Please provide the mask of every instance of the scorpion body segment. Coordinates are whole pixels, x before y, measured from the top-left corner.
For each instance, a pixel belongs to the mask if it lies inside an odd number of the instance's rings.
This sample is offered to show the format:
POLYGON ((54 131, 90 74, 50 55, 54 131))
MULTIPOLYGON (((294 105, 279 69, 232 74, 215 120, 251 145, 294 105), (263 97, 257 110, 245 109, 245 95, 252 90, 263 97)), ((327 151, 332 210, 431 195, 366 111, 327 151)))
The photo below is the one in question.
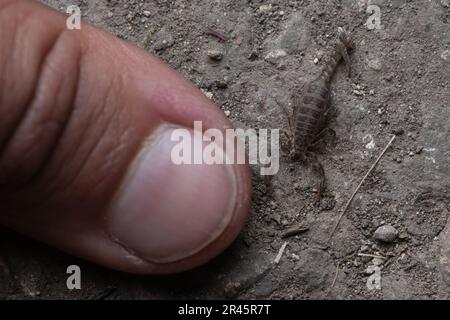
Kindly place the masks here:
POLYGON ((324 126, 326 118, 326 112, 328 108, 328 97, 329 95, 328 84, 320 77, 307 84, 303 96, 294 98, 294 109, 293 122, 294 126, 293 139, 293 156, 302 156, 306 152, 308 148, 314 141, 324 126))
POLYGON ((354 45, 349 33, 339 27, 338 35, 331 53, 323 67, 318 77, 306 84, 305 89, 302 96, 294 95, 293 106, 293 117, 292 122, 293 128, 293 147, 292 154, 294 158, 303 156, 311 145, 317 138, 324 129, 329 107, 328 103, 330 90, 330 82, 336 68, 342 58, 345 60, 348 72, 350 75, 350 69, 347 48, 353 48, 354 45))

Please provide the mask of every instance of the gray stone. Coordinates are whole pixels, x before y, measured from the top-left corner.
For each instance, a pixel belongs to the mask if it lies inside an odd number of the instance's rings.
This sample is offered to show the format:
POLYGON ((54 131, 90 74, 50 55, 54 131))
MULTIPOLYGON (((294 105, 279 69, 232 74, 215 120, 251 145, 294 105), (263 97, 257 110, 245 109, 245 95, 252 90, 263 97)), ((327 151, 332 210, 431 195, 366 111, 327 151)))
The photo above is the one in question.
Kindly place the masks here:
POLYGON ((214 49, 207 51, 207 53, 208 57, 213 60, 218 61, 222 60, 223 56, 223 54, 220 50, 214 49))
POLYGON ((166 29, 162 29, 156 33, 155 36, 155 41, 152 47, 154 51, 161 51, 171 47, 174 43, 175 42, 173 37, 171 33, 169 33, 166 29))
POLYGON ((389 243, 393 242, 397 237, 398 236, 398 232, 393 226, 389 225, 385 225, 380 227, 375 231, 375 232, 373 236, 374 239, 382 242, 389 243))
POLYGON ((265 60, 270 62, 275 63, 278 59, 286 56, 287 55, 286 51, 285 51, 281 49, 276 49, 272 51, 271 51, 265 56, 265 60))

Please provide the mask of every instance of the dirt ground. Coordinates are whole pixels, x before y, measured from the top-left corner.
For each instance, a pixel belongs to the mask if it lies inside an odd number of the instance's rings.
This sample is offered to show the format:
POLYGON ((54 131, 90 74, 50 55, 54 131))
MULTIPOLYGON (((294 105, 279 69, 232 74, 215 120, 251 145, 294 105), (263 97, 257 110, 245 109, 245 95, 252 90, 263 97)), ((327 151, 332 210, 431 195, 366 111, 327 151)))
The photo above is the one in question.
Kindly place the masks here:
POLYGON ((448 299, 450 291, 450 161, 450 6, 448 0, 371 1, 367 0, 320 1, 258 0, 169 1, 161 0, 136 1, 99 0, 44 0, 63 13, 69 5, 79 5, 85 20, 156 54, 203 90, 229 117, 237 128, 288 128, 287 119, 277 101, 289 107, 292 94, 317 74, 340 25, 352 31, 357 46, 351 54, 352 77, 348 78, 342 65, 338 68, 332 83, 331 104, 339 110, 329 125, 336 133, 336 141, 328 141, 318 155, 327 176, 327 193, 319 206, 314 205, 314 189, 317 179, 310 166, 293 162, 283 151, 279 172, 267 186, 258 174, 260 168, 254 167, 253 204, 249 222, 237 241, 222 255, 204 267, 186 273, 163 277, 132 276, 104 269, 69 256, 5 230, 0 233, 0 298, 174 299, 180 298, 343 299, 448 299), (398 136, 375 170, 364 183, 329 244, 327 239, 344 205, 359 182, 394 134, 398 136), (69 291, 66 287, 66 267, 73 263, 82 268, 82 290, 69 291), (399 233, 393 241, 384 244, 373 238, 375 230, 382 225, 391 225, 399 233), (366 12, 368 5, 377 5, 381 10, 381 29, 368 29, 366 22, 372 14, 366 12), (286 230, 298 225, 309 227, 306 232, 284 239, 280 237, 286 230), (210 25, 227 35, 226 42, 205 33, 210 25), (210 50, 218 50, 223 57, 219 62, 207 56, 210 50), (285 241, 287 245, 278 265, 273 261, 285 241))

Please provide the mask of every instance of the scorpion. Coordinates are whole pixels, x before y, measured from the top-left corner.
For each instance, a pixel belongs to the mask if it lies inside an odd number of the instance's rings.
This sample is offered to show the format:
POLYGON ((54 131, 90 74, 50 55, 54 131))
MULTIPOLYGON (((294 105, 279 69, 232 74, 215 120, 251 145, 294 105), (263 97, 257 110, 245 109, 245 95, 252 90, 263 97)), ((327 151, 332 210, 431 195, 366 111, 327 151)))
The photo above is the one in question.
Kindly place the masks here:
POLYGON ((331 132, 335 135, 334 131, 326 126, 327 122, 332 110, 329 105, 330 87, 331 79, 339 62, 343 59, 345 63, 347 72, 350 78, 351 72, 349 56, 347 50, 355 47, 353 40, 349 32, 339 27, 337 37, 334 43, 333 49, 322 69, 318 77, 306 84, 302 97, 298 93, 293 95, 293 111, 292 116, 288 117, 288 121, 290 130, 290 142, 291 148, 290 155, 293 160, 305 161, 308 155, 313 155, 315 161, 313 163, 313 170, 319 175, 320 181, 317 187, 317 200, 320 200, 326 184, 325 174, 322 166, 315 155, 309 151, 321 140, 326 132, 331 132))

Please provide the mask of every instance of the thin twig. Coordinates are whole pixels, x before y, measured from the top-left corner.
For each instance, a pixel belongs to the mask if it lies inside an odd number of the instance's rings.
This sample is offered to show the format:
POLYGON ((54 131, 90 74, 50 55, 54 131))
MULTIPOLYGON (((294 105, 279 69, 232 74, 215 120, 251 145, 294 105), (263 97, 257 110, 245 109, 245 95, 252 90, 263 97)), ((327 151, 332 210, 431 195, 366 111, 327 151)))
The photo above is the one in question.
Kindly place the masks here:
POLYGON ((330 287, 324 297, 326 297, 330 294, 336 283, 338 277, 339 271, 339 262, 336 267, 335 275, 332 283, 330 287))
POLYGON ((294 227, 289 229, 282 234, 281 237, 282 238, 284 239, 285 238, 291 237, 299 234, 307 232, 309 229, 309 227, 307 226, 297 226, 299 227, 294 227))
POLYGON ((391 139, 379 156, 373 164, 372 166, 363 178, 354 191, 341 213, 333 229, 327 242, 329 242, 332 238, 341 220, 351 203, 357 192, 371 172, 372 172, 379 162, 397 136, 393 135, 391 139))
POLYGON ((288 242, 284 242, 277 255, 274 261, 275 264, 278 264, 279 263, 284 252, 288 242))
POLYGON ((382 259, 386 259, 386 257, 379 255, 370 254, 358 253, 357 256, 366 257, 377 258, 382 259))
POLYGON ((330 292, 332 290, 335 285, 335 283, 336 283, 339 271, 339 262, 336 267, 335 277, 334 278, 332 284, 330 288, 330 292))
POLYGON ((208 26, 207 33, 207 34, 215 37, 223 41, 227 41, 228 39, 228 38, 224 33, 220 31, 215 29, 214 27, 208 26))

